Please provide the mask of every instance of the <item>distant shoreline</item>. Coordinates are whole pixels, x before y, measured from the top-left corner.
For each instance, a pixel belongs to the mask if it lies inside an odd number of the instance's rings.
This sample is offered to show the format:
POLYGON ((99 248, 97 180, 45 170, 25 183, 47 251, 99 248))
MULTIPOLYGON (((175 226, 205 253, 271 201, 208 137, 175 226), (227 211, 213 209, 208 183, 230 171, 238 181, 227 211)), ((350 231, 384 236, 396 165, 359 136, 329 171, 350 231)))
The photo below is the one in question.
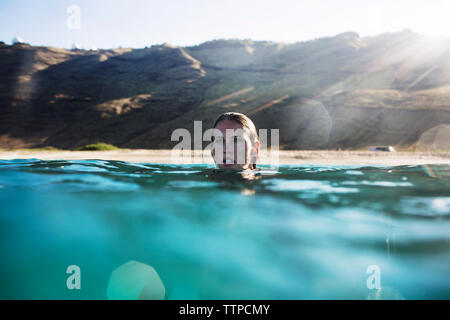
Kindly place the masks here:
MULTIPOLYGON (((441 164, 450 164, 450 152, 441 151, 437 152, 390 152, 315 150, 279 150, 279 164, 309 164, 332 165, 387 165, 391 166, 404 165, 441 164)), ((126 149, 120 149, 112 151, 67 151, 63 150, 53 151, 22 149, 17 150, 0 150, 0 160, 23 159, 28 159, 32 158, 44 160, 82 160, 87 159, 110 160, 133 162, 159 163, 172 164, 193 163, 202 164, 200 163, 212 164, 213 160, 207 151, 203 151, 203 159, 200 151, 191 158, 174 157, 173 160, 171 154, 172 150, 126 149)), ((272 164, 276 163, 269 157, 262 154, 258 162, 261 164, 272 164)))

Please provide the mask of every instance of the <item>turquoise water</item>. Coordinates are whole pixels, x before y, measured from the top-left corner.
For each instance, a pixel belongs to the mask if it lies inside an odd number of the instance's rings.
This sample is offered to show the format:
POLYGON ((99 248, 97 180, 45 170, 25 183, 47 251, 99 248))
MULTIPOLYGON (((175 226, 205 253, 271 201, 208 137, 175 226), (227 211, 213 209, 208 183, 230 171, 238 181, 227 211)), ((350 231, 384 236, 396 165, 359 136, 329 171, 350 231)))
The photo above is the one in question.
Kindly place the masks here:
POLYGON ((166 299, 362 299, 371 298, 450 299, 450 165, 420 166, 329 166, 305 165, 281 166, 276 169, 264 167, 255 176, 245 177, 238 173, 221 172, 208 165, 165 165, 93 160, 81 161, 46 161, 28 159, 0 161, 0 299, 108 299, 107 288, 112 272, 118 267, 130 261, 137 261, 152 267, 159 276, 164 286, 166 299), (79 265, 81 289, 68 290, 66 283, 68 265, 79 265), (381 289, 369 288, 367 269, 374 264, 379 271, 377 275, 381 289))

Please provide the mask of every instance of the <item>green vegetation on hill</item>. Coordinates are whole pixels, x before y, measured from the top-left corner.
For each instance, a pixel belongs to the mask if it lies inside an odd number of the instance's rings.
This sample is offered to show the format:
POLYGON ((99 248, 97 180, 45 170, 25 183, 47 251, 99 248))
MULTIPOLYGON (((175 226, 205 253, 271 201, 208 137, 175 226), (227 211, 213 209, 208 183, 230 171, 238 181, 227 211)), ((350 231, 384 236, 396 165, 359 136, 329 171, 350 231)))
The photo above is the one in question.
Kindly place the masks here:
POLYGON ((81 147, 75 148, 74 151, 105 151, 118 150, 118 148, 117 147, 113 145, 100 142, 93 144, 89 144, 81 147))

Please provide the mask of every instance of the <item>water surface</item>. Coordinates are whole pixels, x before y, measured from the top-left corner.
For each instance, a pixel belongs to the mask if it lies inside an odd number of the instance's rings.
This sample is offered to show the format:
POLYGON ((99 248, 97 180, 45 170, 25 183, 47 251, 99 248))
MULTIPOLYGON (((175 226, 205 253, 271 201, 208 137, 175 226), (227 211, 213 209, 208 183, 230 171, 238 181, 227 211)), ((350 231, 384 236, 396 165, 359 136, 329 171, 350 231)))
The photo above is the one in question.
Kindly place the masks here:
POLYGON ((166 299, 360 299, 373 298, 450 299, 450 165, 419 166, 345 166, 287 165, 276 168, 262 167, 260 172, 250 176, 220 171, 208 165, 164 165, 95 160, 73 161, 43 161, 34 159, 0 160, 0 299, 106 299, 108 282, 114 269, 130 261, 138 261, 154 268, 164 284, 166 299), (78 265, 81 270, 81 290, 69 290, 66 285, 68 265, 78 265), (381 289, 368 289, 368 266, 379 267, 381 289))

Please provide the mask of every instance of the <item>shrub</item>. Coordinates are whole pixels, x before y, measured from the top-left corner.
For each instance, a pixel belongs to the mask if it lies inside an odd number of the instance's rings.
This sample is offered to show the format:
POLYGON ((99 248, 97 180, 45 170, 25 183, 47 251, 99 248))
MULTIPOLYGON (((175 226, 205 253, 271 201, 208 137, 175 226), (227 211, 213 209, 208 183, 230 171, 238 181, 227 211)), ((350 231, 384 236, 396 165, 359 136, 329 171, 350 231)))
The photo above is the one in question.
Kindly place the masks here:
POLYGON ((110 144, 107 144, 102 142, 98 142, 96 143, 87 145, 73 149, 76 151, 104 151, 115 150, 119 149, 115 146, 110 144))

